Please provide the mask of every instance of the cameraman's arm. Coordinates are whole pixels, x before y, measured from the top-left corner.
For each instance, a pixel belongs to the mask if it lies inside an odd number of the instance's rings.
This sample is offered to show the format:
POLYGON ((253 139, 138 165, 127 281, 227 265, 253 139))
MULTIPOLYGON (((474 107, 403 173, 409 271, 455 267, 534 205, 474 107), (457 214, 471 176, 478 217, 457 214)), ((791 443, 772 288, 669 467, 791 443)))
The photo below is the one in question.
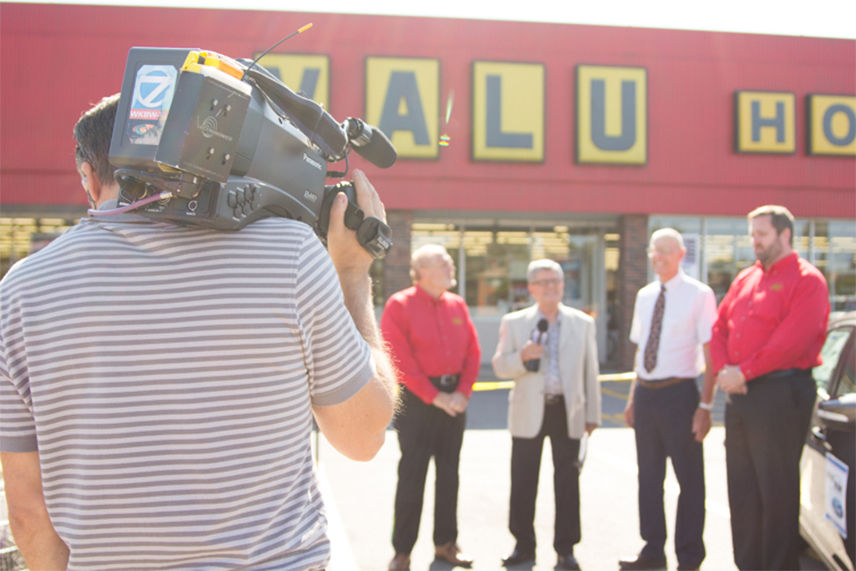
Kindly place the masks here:
POLYGON ((14 541, 30 570, 65 570, 68 562, 68 548, 56 533, 50 520, 44 500, 38 452, 15 453, 6 452, 0 453, 8 510, 9 521, 14 541))
MULTIPOLYGON (((358 330, 370 346, 376 367, 376 374, 360 391, 343 403, 329 406, 317 406, 313 408, 319 428, 334 447, 344 455, 356 460, 370 460, 384 443, 385 433, 395 408, 395 378, 378 330, 372 302, 369 272, 373 257, 358 244, 355 232, 344 227, 344 213, 347 202, 343 194, 339 194, 331 209, 328 237, 328 250, 340 280, 345 304, 358 330)), ((385 221, 383 205, 371 184, 361 171, 354 171, 354 184, 358 203, 367 217, 374 216, 385 221)))

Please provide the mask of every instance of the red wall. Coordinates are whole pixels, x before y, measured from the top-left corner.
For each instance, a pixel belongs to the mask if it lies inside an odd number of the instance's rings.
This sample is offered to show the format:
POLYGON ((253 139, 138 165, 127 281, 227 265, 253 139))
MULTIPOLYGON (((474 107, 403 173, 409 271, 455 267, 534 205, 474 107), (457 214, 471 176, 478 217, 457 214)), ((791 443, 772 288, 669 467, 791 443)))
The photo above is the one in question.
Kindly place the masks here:
POLYGON ((549 24, 251 11, 50 5, 0 4, 0 198, 3 204, 61 205, 85 203, 74 169, 71 130, 80 112, 106 94, 120 91, 127 50, 132 46, 197 47, 240 58, 256 53, 310 21, 315 25, 307 32, 283 44, 277 51, 329 54, 331 65, 331 112, 337 119, 364 115, 364 61, 366 56, 429 57, 441 60, 441 97, 454 90, 456 105, 447 131, 453 142, 436 160, 400 160, 391 170, 378 170, 358 158, 351 162, 367 170, 390 208, 401 209, 714 214, 741 215, 765 201, 786 204, 799 216, 856 217, 856 160, 805 155, 805 96, 811 93, 856 94, 856 41, 842 40, 549 24), (547 132, 544 164, 474 163, 470 157, 471 72, 474 60, 538 62, 546 67, 547 132), (574 163, 574 67, 578 64, 645 66, 648 74, 648 164, 643 166, 593 166, 574 163), (736 90, 788 91, 796 94, 797 153, 783 156, 741 155, 733 153, 733 95, 736 90))

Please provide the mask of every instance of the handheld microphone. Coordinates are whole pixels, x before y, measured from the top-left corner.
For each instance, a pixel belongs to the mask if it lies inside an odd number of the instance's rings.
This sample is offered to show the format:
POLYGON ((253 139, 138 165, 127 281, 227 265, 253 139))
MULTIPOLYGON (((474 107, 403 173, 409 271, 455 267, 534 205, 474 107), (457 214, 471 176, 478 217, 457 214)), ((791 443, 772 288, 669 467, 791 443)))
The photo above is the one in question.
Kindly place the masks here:
MULTIPOLYGON (((541 318, 537 324, 538 335, 537 338, 537 344, 541 345, 543 341, 543 338, 548 329, 549 325, 545 318, 541 318)), ((540 359, 531 359, 524 362, 524 366, 527 371, 534 372, 538 372, 540 367, 540 359)))
POLYGON ((397 158, 396 150, 386 135, 379 129, 367 124, 358 118, 347 118, 344 127, 353 149, 361 156, 376 166, 383 168, 387 168, 393 165, 397 158))

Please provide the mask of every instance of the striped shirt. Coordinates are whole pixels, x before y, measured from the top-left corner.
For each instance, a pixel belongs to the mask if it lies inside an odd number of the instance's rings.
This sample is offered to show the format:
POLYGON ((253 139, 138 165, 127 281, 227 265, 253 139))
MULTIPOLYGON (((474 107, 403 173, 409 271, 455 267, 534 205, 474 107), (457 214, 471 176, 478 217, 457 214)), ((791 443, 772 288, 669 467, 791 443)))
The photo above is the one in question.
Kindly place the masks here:
POLYGON ((344 306, 340 286, 331 261, 307 224, 269 217, 234 233, 156 222, 134 215, 116 215, 99 220, 85 219, 42 250, 17 263, 0 282, 0 450, 7 452, 39 451, 46 504, 57 532, 70 548, 69 569, 322 569, 329 558, 326 522, 311 459, 312 405, 336 405, 356 393, 373 375, 370 352, 344 306))

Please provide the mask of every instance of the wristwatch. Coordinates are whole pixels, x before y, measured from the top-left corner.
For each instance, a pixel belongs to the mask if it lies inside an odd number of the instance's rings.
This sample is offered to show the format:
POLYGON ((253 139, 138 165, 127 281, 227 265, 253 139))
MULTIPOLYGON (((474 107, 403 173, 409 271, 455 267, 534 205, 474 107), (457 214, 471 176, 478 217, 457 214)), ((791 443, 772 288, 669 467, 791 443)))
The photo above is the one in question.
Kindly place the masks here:
POLYGON ((709 403, 699 402, 698 407, 709 412, 713 410, 713 403, 709 403))

